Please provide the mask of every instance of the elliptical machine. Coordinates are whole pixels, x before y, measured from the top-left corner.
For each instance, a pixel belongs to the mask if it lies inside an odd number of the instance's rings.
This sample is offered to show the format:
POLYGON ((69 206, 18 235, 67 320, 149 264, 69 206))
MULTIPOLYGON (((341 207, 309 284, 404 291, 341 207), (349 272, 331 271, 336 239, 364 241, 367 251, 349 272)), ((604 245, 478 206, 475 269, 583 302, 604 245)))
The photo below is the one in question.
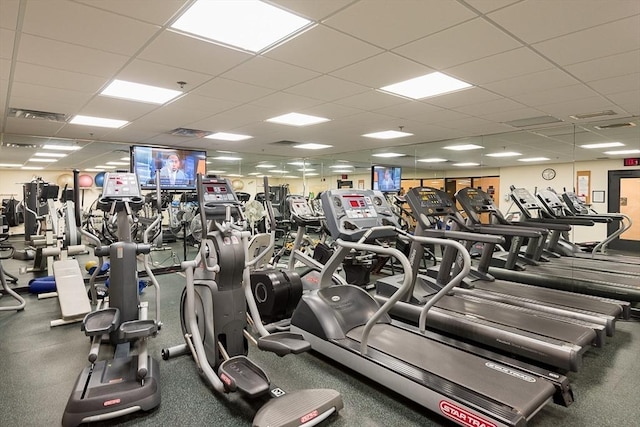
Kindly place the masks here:
MULTIPOLYGON (((65 427, 114 418, 142 410, 147 412, 160 404, 159 370, 157 361, 147 354, 147 339, 157 334, 160 325, 154 320, 147 318, 147 302, 139 302, 136 255, 149 253, 150 245, 132 243, 130 224, 134 212, 140 209, 144 202, 136 175, 132 173, 106 173, 102 195, 98 202, 98 208, 116 215, 118 235, 118 241, 103 248, 95 235, 92 239, 98 242, 94 255, 101 257, 110 256, 111 264, 110 272, 109 307, 97 310, 86 315, 82 327, 86 335, 93 339, 88 358, 91 364, 83 370, 77 380, 64 412, 62 422, 65 427), (116 347, 113 359, 98 360, 101 341, 108 336, 108 342, 116 347), (129 350, 132 344, 136 345, 138 354, 132 355, 129 350)), ((95 301, 95 288, 91 289, 95 301)))
POLYGON ((299 353, 309 350, 310 346, 300 335, 284 332, 269 334, 262 324, 250 287, 250 269, 252 262, 261 259, 260 254, 247 263, 250 232, 246 230, 242 207, 228 180, 215 177, 203 177, 200 173, 197 177, 197 186, 202 224, 207 224, 200 249, 194 260, 182 262, 182 267, 186 275, 186 282, 181 303, 182 328, 187 343, 162 350, 164 359, 190 352, 207 384, 220 394, 239 391, 248 398, 271 397, 256 414, 253 420, 253 426, 313 426, 343 408, 342 398, 337 391, 328 389, 304 390, 287 394, 280 388, 272 385, 265 371, 248 358, 248 341, 252 341, 259 349, 273 352, 280 356, 299 353), (251 314, 251 320, 260 337, 256 340, 247 330, 247 304, 251 314))

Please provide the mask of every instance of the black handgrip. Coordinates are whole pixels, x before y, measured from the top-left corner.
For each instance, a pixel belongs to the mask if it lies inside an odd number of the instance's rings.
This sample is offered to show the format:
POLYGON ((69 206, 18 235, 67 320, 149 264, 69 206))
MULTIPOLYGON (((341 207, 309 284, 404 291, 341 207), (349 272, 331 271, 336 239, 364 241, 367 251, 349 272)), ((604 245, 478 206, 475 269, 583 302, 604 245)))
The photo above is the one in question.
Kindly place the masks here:
POLYGON ((110 252, 110 246, 101 246, 103 247, 98 247, 94 248, 94 255, 100 257, 109 256, 110 252))

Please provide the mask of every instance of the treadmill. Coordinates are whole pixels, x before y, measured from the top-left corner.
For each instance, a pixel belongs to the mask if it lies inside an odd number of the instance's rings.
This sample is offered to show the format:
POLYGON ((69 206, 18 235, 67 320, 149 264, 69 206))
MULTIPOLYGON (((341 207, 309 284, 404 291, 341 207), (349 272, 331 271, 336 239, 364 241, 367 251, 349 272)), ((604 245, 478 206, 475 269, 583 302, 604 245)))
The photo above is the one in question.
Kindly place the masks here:
MULTIPOLYGON (((602 271, 589 270, 576 264, 574 269, 567 265, 555 264, 552 259, 549 261, 527 266, 526 271, 515 271, 503 268, 492 268, 491 273, 497 278, 516 281, 530 284, 616 299, 636 303, 640 302, 640 281, 637 276, 619 274, 602 271)), ((523 214, 523 220, 517 223, 528 226, 551 228, 552 232, 550 238, 552 247, 554 240, 559 238, 558 225, 565 226, 575 224, 576 220, 570 220, 559 218, 548 218, 534 217, 532 212, 538 212, 542 209, 530 192, 523 188, 512 188, 511 198, 523 214)), ((458 194, 463 195, 466 188, 457 193, 456 198, 465 210, 473 207, 463 202, 464 197, 458 197, 458 194)))
POLYGON ((551 400, 554 393, 554 385, 546 379, 514 368, 510 365, 481 357, 453 347, 432 338, 425 332, 426 313, 437 300, 448 292, 467 274, 470 268, 469 253, 458 242, 429 239, 433 242, 459 248, 464 265, 460 273, 424 307, 418 331, 413 331, 393 323, 387 312, 411 286, 410 274, 406 274, 402 287, 381 308, 365 290, 353 285, 332 285, 331 277, 352 248, 395 257, 408 273, 411 268, 408 259, 397 249, 375 244, 375 239, 395 238, 398 224, 384 197, 369 190, 344 189, 327 191, 322 194, 322 202, 328 226, 337 248, 322 270, 320 288, 303 296, 291 319, 291 332, 302 334, 314 350, 350 368, 461 425, 470 426, 523 426, 551 400))
MULTIPOLYGON (((636 276, 640 281, 640 257, 625 257, 623 260, 603 254, 581 252, 577 246, 560 235, 557 239, 552 240, 553 246, 547 248, 554 263, 573 265, 591 270, 611 272, 631 276, 636 276), (630 262, 635 259, 635 263, 630 262)), ((558 195, 553 190, 547 189, 538 191, 536 195, 541 205, 546 211, 546 215, 552 218, 575 220, 587 219, 599 223, 611 223, 615 219, 620 221, 622 217, 614 214, 610 216, 594 215, 565 215, 566 209, 565 205, 558 195)), ((598 245, 602 245, 612 237, 610 236, 598 245)), ((625 227, 617 229, 623 232, 625 227)))

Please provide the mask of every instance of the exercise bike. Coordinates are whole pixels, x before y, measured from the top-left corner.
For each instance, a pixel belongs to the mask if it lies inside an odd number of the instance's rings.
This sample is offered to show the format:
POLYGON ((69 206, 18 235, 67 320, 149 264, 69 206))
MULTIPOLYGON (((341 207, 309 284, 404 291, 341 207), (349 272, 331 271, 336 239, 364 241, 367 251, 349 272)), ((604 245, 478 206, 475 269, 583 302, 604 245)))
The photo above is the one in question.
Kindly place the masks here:
POLYGON ((249 340, 260 348, 282 356, 307 351, 311 346, 298 335, 286 332, 270 333, 263 326, 249 285, 251 264, 260 259, 261 254, 247 262, 250 233, 247 229, 241 205, 227 179, 198 175, 197 184, 201 221, 206 227, 200 248, 194 260, 182 262, 182 266, 186 276, 186 283, 181 302, 181 317, 186 343, 162 350, 164 360, 190 352, 207 384, 220 394, 238 392, 248 398, 272 397, 255 413, 253 426, 309 426, 317 424, 342 408, 342 398, 337 391, 328 389, 306 390, 288 393, 272 384, 265 371, 247 357, 249 340), (247 329, 247 305, 250 312, 249 319, 260 336, 256 340, 247 329))
MULTIPOLYGON (((109 419, 137 412, 151 410, 160 404, 159 370, 157 361, 147 353, 147 339, 158 334, 159 322, 147 318, 148 303, 139 301, 137 271, 137 254, 149 254, 150 244, 137 244, 132 241, 130 224, 133 220, 133 215, 144 203, 136 175, 132 173, 105 173, 103 192, 98 202, 98 208, 116 216, 118 235, 118 241, 108 246, 101 246, 97 235, 92 238, 97 244, 95 255, 100 257, 109 256, 111 263, 108 307, 91 312, 84 318, 82 327, 86 335, 93 339, 88 359, 91 365, 83 370, 77 380, 64 412, 62 422, 64 427, 109 419), (113 358, 99 360, 99 352, 103 338, 116 348, 113 358), (138 348, 135 355, 130 352, 132 344, 138 348)), ((95 290, 92 285, 92 293, 95 300, 95 290)), ((159 305, 156 298, 156 314, 159 305)))

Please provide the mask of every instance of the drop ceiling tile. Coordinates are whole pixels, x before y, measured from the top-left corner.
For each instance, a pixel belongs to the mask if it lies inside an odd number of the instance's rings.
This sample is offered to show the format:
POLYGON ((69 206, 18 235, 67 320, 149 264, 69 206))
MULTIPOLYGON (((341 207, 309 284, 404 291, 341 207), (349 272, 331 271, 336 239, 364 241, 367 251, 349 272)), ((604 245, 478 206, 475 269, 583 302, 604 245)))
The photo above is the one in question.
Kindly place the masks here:
MULTIPOLYGON (((11 61, 8 59, 4 59, 0 58, 0 79, 5 80, 7 81, 7 85, 10 74, 11 66, 11 61)), ((8 88, 4 85, 2 93, 5 94, 7 93, 6 89, 8 88)), ((4 98, 4 96, 0 96, 0 98, 4 98)))
POLYGON ((319 76, 318 73, 302 68, 287 64, 264 57, 256 56, 250 60, 241 64, 229 71, 221 75, 221 77, 249 84, 253 84, 267 88, 277 90, 281 90, 290 87, 319 76))
POLYGON ((128 57, 62 42, 47 39, 22 33, 19 53, 17 59, 19 61, 40 65, 53 68, 109 78, 128 61, 128 57))
POLYGON ((611 104, 612 103, 605 98, 600 96, 592 96, 592 97, 567 101, 556 103, 551 103, 538 106, 538 109, 560 119, 565 119, 572 115, 588 113, 596 111, 616 110, 616 106, 611 104))
POLYGON ((19 11, 20 0, 3 0, 0 4, 0 28, 14 30, 17 28, 18 15, 19 11))
MULTIPOLYGON (((111 129, 100 127, 71 124, 65 124, 56 134, 56 136, 61 138, 78 139, 93 139, 110 141, 104 138, 112 132, 111 129)), ((96 160, 96 164, 98 164, 103 160, 96 160)))
POLYGON ((444 29, 474 17, 473 12, 456 2, 444 2, 437 0, 405 0, 401 3, 389 1, 365 1, 357 2, 327 19, 324 24, 371 43, 384 48, 390 49, 444 29))
POLYGON ((270 2, 286 10, 314 21, 320 21, 353 2, 353 0, 334 0, 312 1, 288 0, 272 0, 270 2))
POLYGON ((199 73, 154 62, 135 59, 127 64, 124 69, 119 72, 115 78, 128 81, 161 87, 168 89, 183 91, 185 92, 197 87, 212 78, 207 74, 199 73), (187 82, 182 89, 177 82, 179 81, 187 82))
MULTIPOLYGON (((180 127, 193 128, 190 124, 209 117, 212 113, 202 111, 189 108, 180 103, 181 99, 176 102, 153 111, 131 123, 126 127, 136 131, 153 132, 155 129, 155 133, 166 133, 173 129, 180 127)), ((206 131, 210 129, 208 129, 197 128, 206 131)))
POLYGON ((22 30, 26 33, 60 41, 84 46, 95 49, 121 54, 132 55, 161 28, 119 15, 72 2, 56 0, 49 0, 44 2, 28 3, 22 30), (52 25, 53 21, 57 25, 52 25))
POLYGON ((553 68, 552 64, 544 58, 538 55, 527 48, 519 48, 514 50, 449 68, 442 71, 448 74, 474 85, 481 85, 522 75, 553 68))
POLYGON ((114 119, 132 121, 160 107, 155 104, 144 103, 102 96, 96 96, 84 106, 78 114, 97 117, 102 117, 114 119))
POLYGON ((472 87, 454 92, 424 99, 423 102, 440 107, 453 109, 461 106, 486 102, 500 98, 500 96, 482 88, 476 87, 472 87))
POLYGON ((640 26, 640 14, 631 17, 607 24, 602 25, 532 45, 534 48, 553 61, 561 65, 568 65, 638 49, 640 48, 640 38, 638 30, 640 26))
POLYGON ((633 50, 624 53, 613 55, 603 57, 575 64, 569 65, 564 68, 582 81, 587 82, 634 73, 640 72, 640 50, 633 50))
POLYGON ((534 73, 528 74, 483 85, 484 88, 503 96, 508 97, 529 92, 534 92, 548 90, 560 87, 573 85, 579 82, 569 74, 559 69, 555 68, 534 73))
POLYGON ((640 93, 639 89, 634 91, 625 91, 620 93, 612 94, 608 95, 607 97, 618 106, 628 113, 628 114, 637 116, 640 115, 640 93))
MULTIPOLYGON (((191 93, 189 93, 182 96, 166 105, 162 106, 160 110, 170 111, 181 116, 180 111, 184 110, 189 113, 190 116, 196 116, 200 118, 220 113, 221 112, 235 108, 241 104, 234 101, 214 98, 201 96, 191 93)), ((190 121, 196 120, 194 117, 190 121)))
POLYGON ((442 109, 440 110, 431 112, 425 115, 421 121, 421 122, 441 126, 442 123, 465 119, 471 117, 468 115, 457 111, 446 109, 442 109))
POLYGON ((603 79, 589 82, 589 86, 596 90, 598 92, 606 95, 623 92, 624 91, 635 91, 640 89, 640 72, 631 74, 603 79))
POLYGON ((64 125, 64 123, 60 123, 42 120, 14 118, 8 117, 5 126, 5 133, 13 133, 31 135, 55 135, 64 125))
POLYGON ((433 68, 439 70, 517 48, 522 46, 522 44, 481 18, 477 18, 394 49, 395 52, 433 68))
POLYGON ((11 30, 0 28, 0 58, 7 59, 12 59, 13 53, 13 49, 15 36, 15 32, 11 30))
POLYGON ((373 90, 369 90, 369 91, 359 94, 340 99, 335 101, 336 104, 344 105, 350 107, 370 111, 393 105, 400 104, 406 102, 406 99, 373 90))
POLYGON ((212 130, 221 129, 230 129, 258 122, 262 122, 271 117, 272 110, 254 105, 246 104, 232 109, 210 117, 191 123, 191 128, 212 130))
POLYGON ((16 62, 15 67, 14 82, 24 83, 55 88, 64 89, 92 94, 97 93, 106 83, 105 78, 80 73, 21 62, 16 62))
POLYGON ((634 0, 628 1, 603 2, 599 1, 583 1, 578 4, 570 1, 539 1, 527 0, 489 14, 488 17, 529 44, 538 42, 585 29, 640 13, 640 3, 634 0))
POLYGON ((62 106, 74 110, 80 107, 89 101, 93 94, 89 93, 50 87, 18 82, 14 82, 12 86, 11 103, 10 107, 31 109, 45 111, 66 113, 62 106), (18 99, 22 102, 27 102, 31 101, 35 105, 26 104, 18 105, 18 99), (49 109, 57 104, 61 107, 49 109), (41 108, 46 105, 48 108, 41 108))
POLYGON ((138 56, 138 58, 171 66, 215 76, 251 58, 249 54, 190 37, 167 30, 154 39, 138 56))
POLYGON ((433 72, 435 70, 389 52, 385 52, 339 70, 329 73, 333 76, 336 77, 373 88, 378 88, 433 72))
POLYGON ((404 119, 420 121, 434 112, 442 110, 441 108, 433 105, 431 105, 417 101, 407 101, 403 103, 375 110, 378 113, 404 119))
POLYGON ((580 84, 571 85, 563 87, 559 87, 547 90, 542 90, 519 94, 511 96, 511 98, 528 106, 538 106, 552 103, 558 100, 570 101, 573 100, 587 98, 595 95, 595 92, 587 86, 580 84))
POLYGON ((365 92, 370 89, 367 87, 327 75, 323 75, 287 89, 286 92, 326 101, 333 101, 347 96, 365 92))
POLYGON ((238 82, 223 78, 217 77, 196 88, 192 93, 202 96, 222 99, 239 103, 249 102, 275 92, 274 90, 245 83, 238 82))
POLYGON ((278 92, 266 96, 251 102, 251 104, 274 109, 281 110, 298 111, 302 109, 308 108, 322 103, 322 101, 315 99, 287 93, 283 92, 278 92))
POLYGON ((544 115, 541 111, 531 108, 517 108, 512 110, 507 111, 503 111, 486 114, 479 114, 478 116, 484 119, 489 120, 495 122, 503 123, 515 120, 525 119, 533 117, 538 117, 544 115))
POLYGON ((77 0, 78 3, 82 3, 88 6, 108 11, 120 15, 157 25, 163 25, 185 5, 190 2, 187 0, 165 0, 161 1, 153 0, 137 0, 133 1, 127 0, 113 0, 97 2, 94 0, 77 0))
POLYGON ((465 2, 478 10, 483 13, 488 13, 495 10, 503 8, 521 0, 465 0, 465 2))
POLYGON ((364 112, 362 110, 333 103, 325 103, 301 110, 300 112, 304 114, 308 114, 317 116, 321 117, 325 117, 329 118, 333 120, 350 116, 364 112))
POLYGON ((327 73, 383 52, 380 48, 334 30, 323 26, 316 26, 291 40, 266 53, 264 56, 277 60, 322 73, 327 73))
POLYGON ((456 107, 455 110, 467 114, 475 116, 485 116, 488 114, 515 110, 516 109, 521 109, 525 106, 518 102, 508 99, 497 99, 491 101, 468 105, 464 106, 456 107))

